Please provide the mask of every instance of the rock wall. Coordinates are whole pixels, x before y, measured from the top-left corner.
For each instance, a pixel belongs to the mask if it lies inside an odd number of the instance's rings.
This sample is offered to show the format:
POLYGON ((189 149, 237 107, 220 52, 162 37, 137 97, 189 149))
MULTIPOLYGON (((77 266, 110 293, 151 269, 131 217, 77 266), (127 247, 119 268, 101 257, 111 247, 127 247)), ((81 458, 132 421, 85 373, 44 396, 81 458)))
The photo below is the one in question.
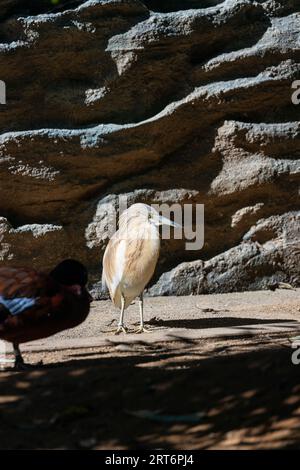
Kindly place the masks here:
POLYGON ((287 281, 299 286, 300 239, 299 206, 300 106, 291 104, 292 82, 300 78, 300 0, 229 0, 222 2, 214 0, 144 0, 35 1, 0 0, 0 77, 7 85, 7 105, 0 105, 0 264, 32 264, 37 267, 49 268, 63 257, 74 256, 88 265, 96 292, 101 274, 101 259, 107 240, 107 203, 118 204, 118 196, 125 193, 131 202, 201 203, 205 205, 205 244, 201 251, 186 251, 184 240, 163 241, 161 256, 150 293, 154 295, 201 293, 260 288, 277 281, 287 281))

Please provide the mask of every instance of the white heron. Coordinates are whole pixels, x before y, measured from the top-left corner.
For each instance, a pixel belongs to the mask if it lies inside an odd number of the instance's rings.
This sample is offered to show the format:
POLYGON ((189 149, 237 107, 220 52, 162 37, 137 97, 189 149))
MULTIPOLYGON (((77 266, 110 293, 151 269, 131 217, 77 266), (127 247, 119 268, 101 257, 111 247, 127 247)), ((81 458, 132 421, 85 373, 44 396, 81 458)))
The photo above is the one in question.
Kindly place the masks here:
POLYGON ((121 214, 119 222, 119 229, 111 238, 106 248, 103 259, 102 285, 108 287, 111 299, 115 306, 121 310, 118 326, 116 333, 127 332, 124 322, 124 311, 136 297, 139 297, 140 326, 137 332, 148 332, 144 326, 143 305, 143 291, 153 275, 158 259, 160 247, 159 225, 168 225, 176 227, 182 227, 161 215, 149 205, 138 203, 131 206, 121 214))

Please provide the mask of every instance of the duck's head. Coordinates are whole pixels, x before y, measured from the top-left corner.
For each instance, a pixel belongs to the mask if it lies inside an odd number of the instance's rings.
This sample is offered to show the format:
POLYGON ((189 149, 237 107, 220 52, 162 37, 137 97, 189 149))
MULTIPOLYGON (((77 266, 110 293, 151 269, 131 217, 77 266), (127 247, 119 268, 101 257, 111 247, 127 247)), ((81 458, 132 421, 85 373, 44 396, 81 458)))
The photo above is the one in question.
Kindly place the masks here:
POLYGON ((83 264, 76 260, 72 259, 66 259, 60 263, 50 272, 50 276, 55 280, 61 284, 66 287, 75 294, 79 296, 87 293, 91 302, 92 298, 88 292, 86 287, 88 280, 88 273, 87 269, 83 264))

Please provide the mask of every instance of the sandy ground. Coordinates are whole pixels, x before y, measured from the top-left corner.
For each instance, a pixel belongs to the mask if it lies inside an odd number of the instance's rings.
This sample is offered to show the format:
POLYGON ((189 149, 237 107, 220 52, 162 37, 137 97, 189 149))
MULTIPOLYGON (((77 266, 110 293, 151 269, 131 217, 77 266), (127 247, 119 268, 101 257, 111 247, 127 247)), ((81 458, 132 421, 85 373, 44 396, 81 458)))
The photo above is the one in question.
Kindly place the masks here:
POLYGON ((300 335, 300 290, 277 290, 271 291, 204 296, 145 298, 145 318, 151 333, 135 334, 138 323, 138 304, 132 305, 126 313, 125 321, 130 330, 129 334, 114 335, 116 312, 109 301, 95 302, 88 320, 81 326, 48 339, 23 346, 25 360, 32 362, 43 359, 44 367, 34 371, 20 372, 0 371, 1 394, 0 399, 0 448, 71 449, 126 449, 149 448, 172 449, 225 449, 300 448, 300 365, 292 364, 293 338, 300 335))

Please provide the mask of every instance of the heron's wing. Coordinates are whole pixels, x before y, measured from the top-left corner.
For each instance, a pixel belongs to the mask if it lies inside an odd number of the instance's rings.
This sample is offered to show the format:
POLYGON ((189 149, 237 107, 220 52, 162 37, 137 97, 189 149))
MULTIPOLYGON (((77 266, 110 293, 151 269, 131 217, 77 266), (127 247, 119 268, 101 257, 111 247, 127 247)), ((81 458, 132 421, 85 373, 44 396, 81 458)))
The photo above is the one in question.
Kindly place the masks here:
POLYGON ((107 246, 104 254, 103 263, 102 282, 104 281, 108 288, 113 299, 116 291, 121 281, 123 276, 126 263, 126 240, 118 237, 112 237, 107 246))

